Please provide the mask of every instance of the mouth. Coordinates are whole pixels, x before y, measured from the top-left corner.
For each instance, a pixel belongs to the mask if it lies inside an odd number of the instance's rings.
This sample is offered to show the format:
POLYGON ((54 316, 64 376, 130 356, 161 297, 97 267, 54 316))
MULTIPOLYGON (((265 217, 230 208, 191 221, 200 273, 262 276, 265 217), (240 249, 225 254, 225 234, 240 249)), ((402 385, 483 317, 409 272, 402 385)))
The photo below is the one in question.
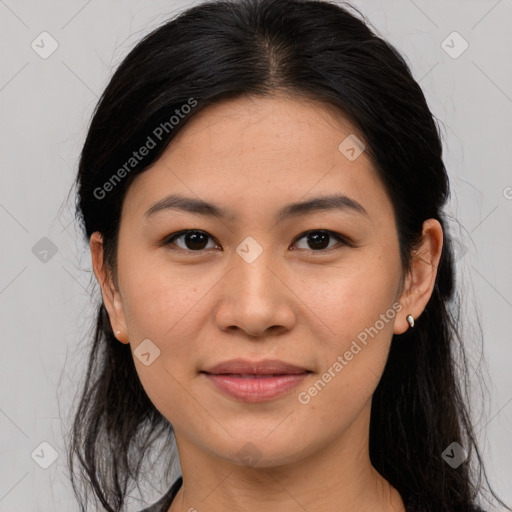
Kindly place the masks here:
POLYGON ((217 390, 231 398, 245 402, 260 402, 272 400, 285 395, 304 380, 312 371, 302 367, 276 360, 267 360, 256 362, 238 359, 224 362, 201 372, 217 390))
MULTIPOLYGON (((202 372, 208 375, 221 376, 227 376, 237 378, 254 378, 252 379, 264 378, 281 377, 289 375, 302 375, 302 373, 292 374, 243 374, 229 373, 225 373, 211 374, 207 372, 202 372)), ((307 371, 303 373, 308 373, 307 371)))

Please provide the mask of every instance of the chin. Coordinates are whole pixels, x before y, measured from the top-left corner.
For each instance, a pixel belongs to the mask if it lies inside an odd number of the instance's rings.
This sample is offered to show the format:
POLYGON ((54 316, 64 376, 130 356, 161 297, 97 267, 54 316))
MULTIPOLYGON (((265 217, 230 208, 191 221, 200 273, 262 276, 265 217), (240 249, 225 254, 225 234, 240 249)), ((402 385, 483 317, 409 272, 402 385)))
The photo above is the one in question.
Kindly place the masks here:
MULTIPOLYGON (((276 436, 271 442, 270 438, 267 434, 250 436, 249 435, 226 439, 221 442, 214 443, 209 450, 217 456, 232 464, 249 468, 269 468, 281 466, 294 463, 299 459, 306 456, 307 450, 291 440, 289 435, 285 435, 280 439, 276 436)), ((310 452, 314 452, 313 446, 310 452)))

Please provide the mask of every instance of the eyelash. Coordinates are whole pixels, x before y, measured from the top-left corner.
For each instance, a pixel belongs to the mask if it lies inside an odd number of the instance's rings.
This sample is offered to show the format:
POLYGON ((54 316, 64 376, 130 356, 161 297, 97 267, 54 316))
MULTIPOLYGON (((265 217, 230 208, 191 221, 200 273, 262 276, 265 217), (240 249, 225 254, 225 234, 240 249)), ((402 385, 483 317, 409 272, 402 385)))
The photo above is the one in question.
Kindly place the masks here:
MULTIPOLYGON (((294 240, 294 244, 306 236, 311 233, 323 233, 335 238, 338 240, 340 247, 335 246, 324 249, 312 250, 314 249, 298 249, 303 250, 313 253, 324 253, 329 252, 334 249, 338 249, 344 246, 355 247, 355 246, 350 240, 336 232, 329 230, 319 229, 305 231, 294 240)), ((213 237, 204 231, 196 229, 188 229, 179 231, 168 236, 163 240, 162 245, 166 246, 175 245, 173 241, 189 233, 195 232, 207 235, 210 239, 215 240, 213 237)), ((200 253, 208 249, 201 249, 196 251, 185 248, 177 247, 179 248, 173 248, 172 250, 194 253, 200 253)), ((214 242, 220 245, 217 241, 214 242)))

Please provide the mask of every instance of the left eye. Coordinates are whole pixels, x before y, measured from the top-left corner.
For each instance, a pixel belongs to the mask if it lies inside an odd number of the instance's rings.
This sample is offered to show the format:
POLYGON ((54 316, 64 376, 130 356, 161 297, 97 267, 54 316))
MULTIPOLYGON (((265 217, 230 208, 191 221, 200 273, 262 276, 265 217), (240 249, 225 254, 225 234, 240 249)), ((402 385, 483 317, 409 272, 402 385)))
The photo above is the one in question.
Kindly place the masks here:
POLYGON ((348 245, 347 241, 339 235, 331 231, 327 230, 313 230, 305 233, 300 236, 297 240, 301 240, 302 238, 306 238, 306 243, 312 245, 312 248, 305 248, 306 250, 319 251, 332 248, 332 246, 329 246, 329 239, 334 238, 338 240, 339 244, 344 245, 348 245))
MULTIPOLYGON (((171 244, 176 245, 181 249, 197 252, 211 247, 204 246, 212 237, 205 232, 197 230, 184 230, 171 235, 165 239, 164 244, 167 245, 171 244), (174 242, 183 238, 184 247, 174 242)), ((348 241, 338 234, 328 230, 312 230, 304 233, 297 238, 295 243, 306 237, 306 242, 311 247, 299 248, 314 251, 320 251, 332 248, 329 244, 329 240, 334 237, 342 245, 349 245, 348 241)))

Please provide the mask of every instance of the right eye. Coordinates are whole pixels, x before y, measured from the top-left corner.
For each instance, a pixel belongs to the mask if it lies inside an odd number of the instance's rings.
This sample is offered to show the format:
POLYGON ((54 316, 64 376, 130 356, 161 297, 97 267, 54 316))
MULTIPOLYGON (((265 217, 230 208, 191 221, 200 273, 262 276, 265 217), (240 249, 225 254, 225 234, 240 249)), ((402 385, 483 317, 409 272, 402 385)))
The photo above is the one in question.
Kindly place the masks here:
MULTIPOLYGON (((203 231, 197 230, 183 230, 167 236, 163 243, 167 246, 176 246, 181 250, 189 252, 198 252, 209 248, 204 246, 208 243, 208 238, 213 239, 210 235, 203 231), (182 246, 174 242, 182 239, 182 246)), ((172 251, 177 249, 171 247, 172 251)))

